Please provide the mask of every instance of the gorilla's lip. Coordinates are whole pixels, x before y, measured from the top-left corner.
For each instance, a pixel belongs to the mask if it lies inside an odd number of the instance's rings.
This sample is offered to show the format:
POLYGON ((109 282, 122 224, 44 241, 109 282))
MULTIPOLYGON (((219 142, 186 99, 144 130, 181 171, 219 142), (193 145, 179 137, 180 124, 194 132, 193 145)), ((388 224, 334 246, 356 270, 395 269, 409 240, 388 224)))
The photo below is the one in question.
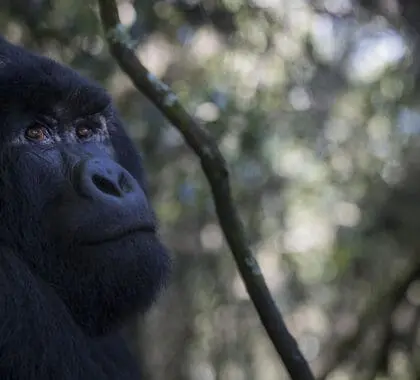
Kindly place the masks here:
POLYGON ((99 245, 107 243, 114 242, 139 233, 146 234, 156 234, 156 227, 152 225, 145 225, 147 226, 142 226, 126 229, 118 232, 111 235, 102 237, 99 239, 91 239, 93 240, 88 239, 80 242, 80 245, 85 246, 90 246, 99 245))

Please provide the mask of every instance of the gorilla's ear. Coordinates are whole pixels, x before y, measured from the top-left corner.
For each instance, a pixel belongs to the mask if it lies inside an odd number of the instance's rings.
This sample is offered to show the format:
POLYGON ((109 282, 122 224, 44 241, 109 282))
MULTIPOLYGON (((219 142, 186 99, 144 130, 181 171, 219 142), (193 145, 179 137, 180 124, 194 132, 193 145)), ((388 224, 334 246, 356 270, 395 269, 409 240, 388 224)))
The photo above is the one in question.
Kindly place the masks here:
POLYGON ((129 171, 140 184, 147 195, 148 191, 148 187, 141 156, 130 137, 128 135, 118 114, 114 110, 112 120, 112 128, 110 128, 110 135, 112 144, 115 151, 116 158, 119 164, 129 171))

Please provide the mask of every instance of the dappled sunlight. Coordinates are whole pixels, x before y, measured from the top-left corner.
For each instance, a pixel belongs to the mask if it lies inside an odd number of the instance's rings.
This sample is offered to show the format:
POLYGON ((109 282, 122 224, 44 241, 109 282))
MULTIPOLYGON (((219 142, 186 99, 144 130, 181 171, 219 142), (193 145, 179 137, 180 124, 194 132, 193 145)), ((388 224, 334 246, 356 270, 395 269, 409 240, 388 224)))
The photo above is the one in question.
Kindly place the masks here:
POLYGON ((134 7, 130 1, 119 1, 118 4, 118 12, 121 23, 125 26, 130 26, 136 21, 137 15, 136 9, 134 7))
POLYGON ((151 72, 160 77, 165 74, 169 66, 173 61, 175 52, 173 46, 168 42, 164 36, 156 34, 149 39, 145 44, 140 46, 137 50, 137 54, 140 60, 148 67, 151 72))
POLYGON ((366 83, 371 83, 381 78, 387 69, 394 67, 403 59, 407 52, 407 47, 404 42, 403 38, 396 33, 388 31, 386 33, 382 33, 378 36, 363 38, 357 45, 351 55, 346 68, 346 72, 351 81, 366 83))
POLYGON ((191 41, 187 46, 183 45, 188 54, 192 54, 194 61, 198 64, 205 64, 207 60, 213 57, 218 57, 221 50, 223 50, 222 40, 215 30, 208 27, 202 27, 195 33, 192 35, 194 36, 191 41))
POLYGON ((303 209, 297 205, 297 209, 295 212, 292 208, 289 212, 289 216, 286 222, 285 240, 284 238, 285 249, 290 252, 301 253, 310 253, 314 251, 323 250, 327 249, 331 244, 334 238, 334 233, 329 222, 322 217, 303 209))

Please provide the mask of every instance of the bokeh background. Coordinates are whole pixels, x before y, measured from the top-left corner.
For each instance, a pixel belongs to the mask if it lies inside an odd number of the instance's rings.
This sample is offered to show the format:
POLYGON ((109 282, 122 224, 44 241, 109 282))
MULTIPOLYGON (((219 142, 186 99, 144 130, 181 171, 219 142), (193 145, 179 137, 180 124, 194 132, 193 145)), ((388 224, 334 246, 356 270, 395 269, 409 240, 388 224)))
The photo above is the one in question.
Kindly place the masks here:
MULTIPOLYGON (((217 141, 229 165, 234 194, 250 242, 271 291, 288 324, 319 379, 420 379, 420 142, 420 66, 419 49, 420 7, 415 0, 360 1, 342 0, 118 0, 120 16, 130 34, 138 56, 149 69, 172 87, 190 113, 202 122, 217 141)), ((11 41, 57 59, 103 84, 112 94, 126 122, 129 131, 143 153, 163 237, 172 250, 176 266, 170 287, 146 316, 130 321, 124 331, 147 380, 275 380, 288 378, 250 302, 217 222, 209 189, 197 159, 183 141, 180 135, 134 87, 112 60, 103 38, 95 0, 3 0, 0 5, 0 31, 11 41)))

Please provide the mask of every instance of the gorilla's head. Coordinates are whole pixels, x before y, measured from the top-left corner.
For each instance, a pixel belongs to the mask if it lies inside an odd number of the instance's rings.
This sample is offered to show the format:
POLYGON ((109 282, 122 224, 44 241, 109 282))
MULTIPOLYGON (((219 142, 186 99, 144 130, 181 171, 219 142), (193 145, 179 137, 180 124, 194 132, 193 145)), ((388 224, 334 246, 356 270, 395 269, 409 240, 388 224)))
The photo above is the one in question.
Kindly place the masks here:
POLYGON ((78 324, 89 334, 96 335, 104 333, 116 326, 125 317, 138 310, 143 311, 151 304, 167 277, 170 266, 170 260, 156 233, 156 221, 146 194, 145 181, 141 160, 124 130, 108 95, 101 87, 85 79, 74 71, 46 58, 35 55, 0 39, 0 158, 1 162, 0 185, 0 243, 13 249, 39 279, 56 292, 67 306, 78 324))

